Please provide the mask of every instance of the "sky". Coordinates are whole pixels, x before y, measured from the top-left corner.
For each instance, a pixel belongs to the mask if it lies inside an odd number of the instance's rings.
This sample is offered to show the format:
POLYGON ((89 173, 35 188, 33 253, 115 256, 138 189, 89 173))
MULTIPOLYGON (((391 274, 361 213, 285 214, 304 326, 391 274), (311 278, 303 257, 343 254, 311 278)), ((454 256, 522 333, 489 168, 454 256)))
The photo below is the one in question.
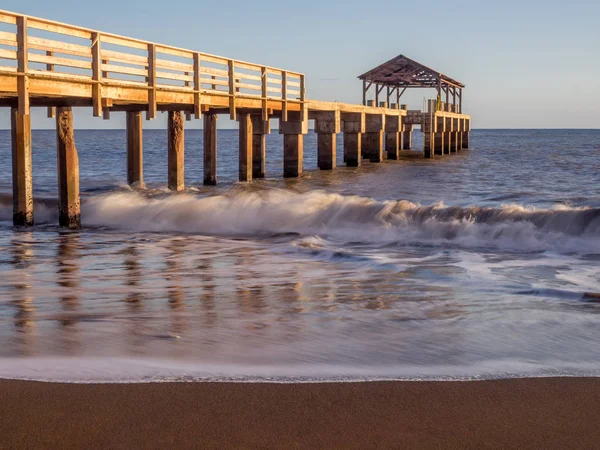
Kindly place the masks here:
MULTIPOLYGON (((536 0, 472 1, 468 0, 413 2, 399 0, 359 1, 355 0, 255 1, 178 0, 174 2, 154 0, 105 0, 101 1, 71 0, 2 0, 1 9, 27 14, 122 35, 305 73, 308 99, 361 103, 362 85, 357 76, 399 54, 403 54, 465 83, 463 111, 471 115, 473 128, 600 128, 600 0, 544 1, 536 0)), ((91 108, 80 108, 75 111, 76 128, 124 128, 124 114, 114 114, 110 121, 92 117, 91 108)), ((435 98, 435 90, 414 90, 401 99, 412 109, 421 109, 424 97, 435 98)), ((32 114, 33 128, 54 128, 54 121, 45 118, 45 110, 37 109, 32 114)), ((145 128, 165 128, 167 114, 159 114, 158 119, 144 124, 145 128)), ((0 128, 10 127, 8 110, 0 110, 0 128)), ((219 124, 223 128, 236 126, 224 117, 219 124)), ((199 129, 202 121, 193 121, 186 126, 199 129)))

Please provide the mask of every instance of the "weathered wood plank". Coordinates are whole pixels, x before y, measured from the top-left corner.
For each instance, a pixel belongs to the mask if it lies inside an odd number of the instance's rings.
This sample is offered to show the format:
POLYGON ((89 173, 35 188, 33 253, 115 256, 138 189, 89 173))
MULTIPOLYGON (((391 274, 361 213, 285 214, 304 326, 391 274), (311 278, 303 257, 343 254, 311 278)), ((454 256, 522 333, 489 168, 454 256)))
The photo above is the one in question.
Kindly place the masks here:
POLYGON ((123 63, 133 65, 142 65, 147 66, 148 62, 148 58, 144 56, 130 54, 128 53, 116 51, 111 50, 101 49, 101 55, 103 59, 107 59, 113 62, 123 63))
POLYGON ((184 81, 188 82, 193 81, 193 77, 189 75, 179 74, 169 72, 157 71, 156 74, 156 78, 161 79, 166 79, 180 81, 184 81))
POLYGON ((0 13, 0 22, 10 24, 16 24, 16 16, 12 15, 4 14, 5 13, 0 13))
POLYGON ((84 39, 91 39, 93 32, 82 29, 78 27, 73 27, 63 24, 54 23, 42 21, 33 18, 29 20, 28 27, 41 30, 70 36, 77 37, 84 39))
POLYGON ((122 37, 118 37, 113 35, 102 35, 102 42, 110 44, 142 50, 146 50, 148 45, 146 43, 126 38, 122 37))
POLYGON ((161 59, 157 59, 156 64, 157 68, 176 70, 192 72, 194 68, 193 64, 189 64, 172 61, 161 59))
POLYGON ((13 50, 9 50, 1 49, 0 47, 0 58, 15 60, 17 59, 17 51, 13 50))
POLYGON ((92 48, 81 45, 66 43, 59 41, 30 36, 28 42, 30 48, 35 49, 49 51, 53 51, 57 53, 67 54, 84 57, 92 57, 92 48))
POLYGON ((160 45, 156 45, 156 52, 158 53, 167 54, 173 56, 185 58, 193 58, 193 52, 186 50, 168 46, 160 45))
POLYGON ((229 74, 227 70, 224 70, 212 68, 201 66, 200 69, 201 74, 206 75, 216 76, 226 78, 228 78, 229 74))
POLYGON ((122 74, 142 76, 144 77, 148 76, 148 72, 146 69, 142 69, 111 64, 101 64, 101 70, 106 72, 113 73, 118 73, 122 74))
POLYGON ((249 80, 261 81, 262 79, 263 78, 259 75, 253 75, 249 74, 241 73, 236 72, 235 75, 236 79, 249 80))
POLYGON ((17 37, 15 33, 0 31, 0 40, 4 41, 5 42, 11 42, 15 44, 16 46, 17 38, 17 37))
POLYGON ((92 62, 52 56, 43 55, 39 54, 29 53, 29 62, 34 62, 69 67, 78 68, 92 70, 92 62))

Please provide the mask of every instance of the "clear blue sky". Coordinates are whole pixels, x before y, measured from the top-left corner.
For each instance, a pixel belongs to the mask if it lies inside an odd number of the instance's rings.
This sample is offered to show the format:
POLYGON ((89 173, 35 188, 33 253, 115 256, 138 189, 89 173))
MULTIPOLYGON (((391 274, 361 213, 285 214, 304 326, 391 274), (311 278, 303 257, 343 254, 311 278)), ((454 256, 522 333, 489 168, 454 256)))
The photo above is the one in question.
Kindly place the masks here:
MULTIPOLYGON (((350 0, 261 1, 145 0, 107 0, 90 2, 83 0, 3 0, 0 8, 138 38, 302 72, 307 75, 307 94, 310 99, 361 102, 361 84, 355 76, 401 53, 466 83, 464 111, 472 115, 474 128, 600 128, 600 0, 535 0, 473 1, 469 0, 414 2, 395 0, 366 1, 350 0)), ((91 109, 76 110, 76 126, 83 128, 120 128, 125 123, 121 113, 108 123, 91 117, 91 109)), ((405 100, 413 108, 421 107, 424 96, 433 97, 436 92, 417 90, 405 100)), ((35 128, 53 128, 53 122, 43 118, 45 111, 37 111, 32 119, 35 128)), ((148 127, 163 127, 167 119, 160 114, 148 127)), ((7 111, 0 111, 0 127, 5 128, 9 125, 7 111)), ((201 121, 194 121, 192 126, 198 127, 201 121)), ((229 126, 224 118, 220 125, 229 126)))

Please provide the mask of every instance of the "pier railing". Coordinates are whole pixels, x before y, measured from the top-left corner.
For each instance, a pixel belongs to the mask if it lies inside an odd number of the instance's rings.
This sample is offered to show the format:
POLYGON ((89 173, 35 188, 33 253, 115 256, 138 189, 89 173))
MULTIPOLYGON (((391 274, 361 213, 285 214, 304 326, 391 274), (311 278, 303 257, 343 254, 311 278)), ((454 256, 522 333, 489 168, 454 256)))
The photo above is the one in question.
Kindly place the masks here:
MULTIPOLYGON (((287 117, 287 102, 305 103, 305 76, 299 73, 140 40, 0 10, 0 72, 15 73, 22 76, 50 79, 64 79, 92 85, 94 115, 101 116, 103 107, 102 86, 125 86, 149 91, 148 119, 156 117, 156 91, 162 90, 195 94, 195 114, 200 117, 201 94, 228 96, 231 118, 235 118, 236 98, 262 98, 264 118, 267 118, 267 102, 271 99, 283 101, 283 117, 287 117)), ((24 99, 18 103, 24 110, 27 106, 20 103, 28 101, 24 99)))

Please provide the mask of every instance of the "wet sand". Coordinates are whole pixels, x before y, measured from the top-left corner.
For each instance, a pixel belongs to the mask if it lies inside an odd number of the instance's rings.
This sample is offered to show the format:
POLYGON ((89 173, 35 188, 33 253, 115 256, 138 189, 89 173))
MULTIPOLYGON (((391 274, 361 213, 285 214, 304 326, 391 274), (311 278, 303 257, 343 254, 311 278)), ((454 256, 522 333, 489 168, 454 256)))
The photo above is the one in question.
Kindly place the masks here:
POLYGON ((295 384, 165 383, 161 384, 85 385, 8 381, 0 381, 0 449, 41 448, 110 448, 114 449, 151 448, 329 448, 521 448, 597 448, 600 441, 600 378, 556 378, 473 382, 394 382, 295 384))

